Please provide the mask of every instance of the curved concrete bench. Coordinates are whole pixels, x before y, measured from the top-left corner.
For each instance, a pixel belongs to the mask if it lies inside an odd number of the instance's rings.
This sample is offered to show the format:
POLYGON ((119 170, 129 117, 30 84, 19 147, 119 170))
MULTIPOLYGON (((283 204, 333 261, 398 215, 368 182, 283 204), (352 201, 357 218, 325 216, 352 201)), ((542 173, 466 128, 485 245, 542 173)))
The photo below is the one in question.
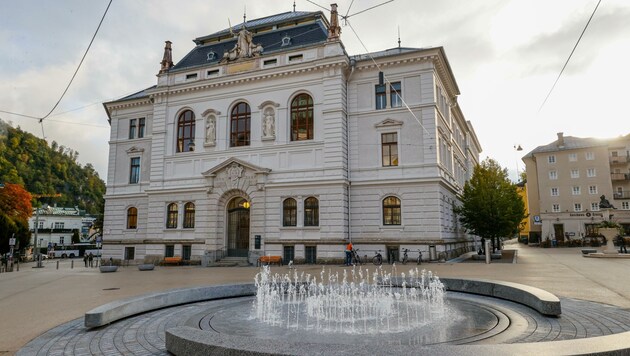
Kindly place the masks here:
MULTIPOLYGON (((549 316, 559 316, 561 313, 561 307, 559 298, 551 293, 541 289, 521 284, 509 282, 490 280, 447 278, 440 278, 440 280, 448 291, 452 291, 468 293, 493 297, 507 300, 522 304, 532 308, 542 314, 549 316)), ((401 277, 392 278, 392 285, 400 287, 402 282, 401 277)))
POLYGON ((521 284, 501 281, 446 278, 440 278, 447 290, 481 295, 504 299, 525 305, 532 308, 542 314, 549 316, 559 316, 561 313, 561 307, 559 298, 551 293, 541 289, 521 284))
POLYGON ((107 273, 116 272, 118 268, 118 266, 100 266, 99 269, 101 273, 107 273))
POLYGON ((238 284, 196 287, 190 288, 182 288, 142 295, 137 297, 133 297, 112 302, 98 307, 89 311, 85 314, 84 321, 85 327, 90 328, 99 327, 130 316, 154 310, 177 305, 202 301, 244 296, 250 296, 255 294, 255 286, 252 282, 251 284, 238 284))
POLYGON ((310 355, 314 354, 331 355, 353 355, 357 354, 374 355, 404 354, 469 355, 601 355, 627 355, 630 350, 630 332, 590 338, 559 341, 528 343, 488 345, 425 345, 357 345, 304 343, 290 342, 277 339, 261 339, 210 332, 186 326, 173 327, 166 331, 166 350, 175 355, 199 356, 212 355, 310 355))
POLYGON ((155 265, 153 264, 141 264, 137 266, 140 271, 150 271, 154 270, 155 265))

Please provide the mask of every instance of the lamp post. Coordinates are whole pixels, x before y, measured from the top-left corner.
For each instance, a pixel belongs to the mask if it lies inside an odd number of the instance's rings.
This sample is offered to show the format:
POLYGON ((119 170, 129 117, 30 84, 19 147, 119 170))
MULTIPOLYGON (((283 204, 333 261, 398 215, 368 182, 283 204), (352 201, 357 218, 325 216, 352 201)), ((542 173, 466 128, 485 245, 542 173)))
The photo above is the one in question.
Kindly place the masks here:
POLYGON ((518 152, 522 151, 523 149, 520 144, 513 145, 516 152, 516 161, 515 159, 516 165, 516 173, 517 175, 516 180, 517 184, 520 179, 520 175, 518 161, 518 152))

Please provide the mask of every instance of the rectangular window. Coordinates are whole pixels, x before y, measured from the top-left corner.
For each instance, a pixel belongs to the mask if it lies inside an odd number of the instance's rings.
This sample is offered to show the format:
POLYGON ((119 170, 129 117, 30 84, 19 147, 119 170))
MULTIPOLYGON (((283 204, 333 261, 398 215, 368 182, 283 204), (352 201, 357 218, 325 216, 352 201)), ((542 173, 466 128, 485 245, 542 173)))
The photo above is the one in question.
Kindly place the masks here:
POLYGON ((402 105, 402 99, 401 82, 394 82, 396 83, 391 83, 390 90, 390 100, 391 106, 392 108, 397 107, 401 107, 402 105))
POLYGON ((593 185, 589 186, 589 194, 597 194, 597 187, 596 185, 593 185))
POLYGON ((264 66, 270 65, 274 65, 277 64, 277 59, 268 59, 270 60, 266 60, 263 62, 264 66))
POLYGON ((557 188, 551 188, 551 196, 559 196, 559 189, 557 188))
POLYGON ((189 261, 191 258, 191 245, 183 245, 182 248, 182 260, 187 261, 189 261))
POLYGON ((593 202, 595 203, 591 203, 591 211, 599 211, 599 203, 597 202, 593 202))
POLYGON ((140 158, 138 157, 133 157, 135 158, 131 158, 130 165, 130 178, 129 183, 132 184, 136 184, 139 182, 140 168, 140 158))
POLYGON ((207 76, 212 76, 217 75, 219 74, 219 70, 217 69, 215 70, 211 70, 207 71, 207 76))
POLYGON ((383 85, 375 85, 375 90, 376 110, 385 109, 386 107, 386 91, 384 83, 383 85))
POLYGON ((305 262, 308 264, 316 264, 316 246, 305 246, 305 262))
POLYGON ((569 157, 569 161, 572 162, 576 162, 577 160, 577 154, 575 153, 571 153, 567 156, 569 157))
POLYGON ((294 253, 295 249, 294 246, 283 246, 283 263, 284 263, 288 264, 289 262, 294 260, 294 253))
POLYGON ((125 247, 124 254, 124 259, 127 260, 134 260, 135 258, 135 247, 125 247))
POLYGON ((552 180, 557 180, 558 178, 557 171, 553 170, 555 171, 549 171, 549 179, 552 180))
POLYGON ((594 153, 592 152, 586 152, 585 156, 586 158, 586 160, 594 160, 594 153))
POLYGON ((303 59, 303 55, 301 54, 297 54, 299 55, 295 55, 289 56, 289 62, 301 60, 303 59))
POLYGON ((143 138, 145 134, 145 118, 141 118, 137 120, 139 120, 138 129, 138 138, 143 138))
POLYGON ((190 80, 198 78, 197 77, 197 73, 193 73, 191 74, 187 74, 186 76, 186 80, 190 80))
POLYGON ((612 157, 618 157, 618 152, 616 151, 612 151, 611 153, 612 157))
POLYGON ((571 172, 571 178, 579 178, 579 170, 577 169, 572 169, 571 172))
POLYGON ((62 236, 60 237, 59 238, 59 243, 60 245, 64 245, 64 237, 62 236))
POLYGON ((577 212, 581 212, 582 210, 582 208, 581 203, 574 203, 574 211, 577 212))
POLYGON ((166 245, 165 248, 165 253, 164 257, 174 257, 174 245, 166 245))
POLYGON ((627 201, 623 201, 621 205, 621 208, 624 210, 630 210, 630 203, 627 201))
POLYGON ((573 186, 572 189, 572 194, 575 195, 579 195, 581 194, 581 190, 580 186, 573 186))
POLYGON ((594 177, 596 176, 596 172, 595 168, 588 168, 587 171, 587 177, 594 177))
POLYGON ((560 205, 558 204, 553 204, 552 207, 552 212, 560 212, 560 205))
POLYGON ((556 158, 555 155, 551 155, 549 156, 548 157, 548 163, 554 163, 556 162, 556 158))
POLYGON ((54 229, 64 229, 64 227, 65 223, 63 222, 55 222, 54 225, 54 229))
POLYGON ((129 139, 134 139, 136 135, 136 119, 130 119, 129 124, 129 139))
POLYGON ((382 147, 382 163, 383 167, 398 166, 398 160, 397 137, 397 133, 384 133, 381 135, 382 147))

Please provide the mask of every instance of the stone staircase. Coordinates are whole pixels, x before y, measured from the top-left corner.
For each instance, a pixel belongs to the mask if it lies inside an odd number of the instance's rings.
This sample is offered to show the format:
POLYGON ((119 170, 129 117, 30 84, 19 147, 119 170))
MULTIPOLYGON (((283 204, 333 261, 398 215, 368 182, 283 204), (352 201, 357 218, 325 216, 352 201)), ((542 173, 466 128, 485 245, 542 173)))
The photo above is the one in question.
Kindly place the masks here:
POLYGON ((225 257, 220 260, 209 264, 209 267, 246 267, 251 265, 248 262, 246 257, 225 257))

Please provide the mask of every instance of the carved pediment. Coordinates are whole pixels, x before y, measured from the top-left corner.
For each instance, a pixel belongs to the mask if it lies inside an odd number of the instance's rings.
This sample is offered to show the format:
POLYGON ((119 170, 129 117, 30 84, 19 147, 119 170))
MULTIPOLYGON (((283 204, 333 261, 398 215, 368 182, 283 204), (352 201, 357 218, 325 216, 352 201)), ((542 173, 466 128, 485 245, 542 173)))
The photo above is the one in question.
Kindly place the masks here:
POLYGON ((259 109, 262 109, 267 106, 279 107, 281 105, 278 103, 274 102, 270 100, 266 100, 268 101, 265 101, 258 106, 259 109))
POLYGON ((377 128, 387 127, 398 126, 402 126, 404 122, 396 120, 389 118, 387 118, 374 126, 377 128))
POLYGON ((125 151, 127 152, 125 153, 129 154, 142 153, 144 152, 144 148, 140 148, 135 146, 133 146, 125 151))
POLYGON ((266 182, 266 177, 272 169, 260 167, 245 161, 232 157, 201 174, 208 180, 208 192, 211 193, 216 186, 225 190, 234 189, 239 189, 246 191, 249 186, 256 185, 257 190, 263 190, 266 182))
POLYGON ((215 114, 213 115, 217 116, 221 114, 221 112, 211 108, 206 110, 202 113, 202 117, 206 117, 212 114, 215 114))

